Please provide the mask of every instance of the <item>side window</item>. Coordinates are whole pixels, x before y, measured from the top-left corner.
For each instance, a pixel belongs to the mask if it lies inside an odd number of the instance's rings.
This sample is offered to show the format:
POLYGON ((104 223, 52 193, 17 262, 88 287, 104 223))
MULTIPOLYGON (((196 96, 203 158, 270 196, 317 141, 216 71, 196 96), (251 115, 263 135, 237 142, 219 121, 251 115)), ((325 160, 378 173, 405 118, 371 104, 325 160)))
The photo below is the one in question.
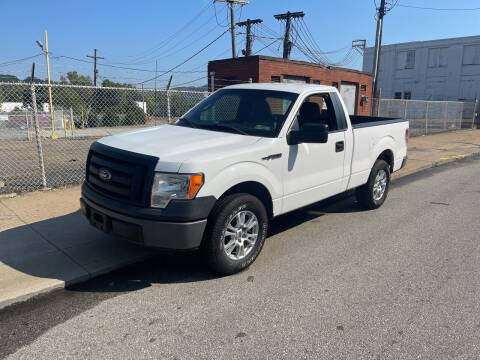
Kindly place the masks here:
POLYGON ((325 93, 326 94, 315 94, 310 96, 303 102, 297 115, 297 121, 300 128, 306 123, 323 123, 328 125, 329 131, 336 131, 344 128, 343 125, 338 123, 339 119, 337 118, 332 100, 329 94, 325 93))

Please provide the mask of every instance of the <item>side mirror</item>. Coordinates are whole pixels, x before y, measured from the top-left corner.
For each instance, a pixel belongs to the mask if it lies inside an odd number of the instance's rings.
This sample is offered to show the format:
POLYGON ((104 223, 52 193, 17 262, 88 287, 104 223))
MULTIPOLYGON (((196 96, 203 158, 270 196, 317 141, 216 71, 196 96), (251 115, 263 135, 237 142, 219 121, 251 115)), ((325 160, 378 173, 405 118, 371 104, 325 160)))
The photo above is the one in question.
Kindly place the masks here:
POLYGON ((302 126, 300 130, 291 130, 287 136, 287 143, 290 145, 295 145, 301 143, 326 143, 328 140, 328 125, 321 123, 307 123, 302 126))

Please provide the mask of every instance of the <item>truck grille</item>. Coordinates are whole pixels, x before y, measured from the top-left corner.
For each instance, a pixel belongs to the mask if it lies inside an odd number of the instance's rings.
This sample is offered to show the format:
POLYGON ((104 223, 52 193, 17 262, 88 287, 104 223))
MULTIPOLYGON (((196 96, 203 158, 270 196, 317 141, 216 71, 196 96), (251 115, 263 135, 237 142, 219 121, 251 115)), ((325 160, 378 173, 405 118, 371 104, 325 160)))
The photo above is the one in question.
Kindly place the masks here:
POLYGON ((157 157, 149 156, 121 150, 95 142, 91 146, 87 160, 86 171, 86 182, 95 190, 103 195, 122 202, 139 206, 149 206, 150 190, 153 177, 153 171, 158 159, 157 157))

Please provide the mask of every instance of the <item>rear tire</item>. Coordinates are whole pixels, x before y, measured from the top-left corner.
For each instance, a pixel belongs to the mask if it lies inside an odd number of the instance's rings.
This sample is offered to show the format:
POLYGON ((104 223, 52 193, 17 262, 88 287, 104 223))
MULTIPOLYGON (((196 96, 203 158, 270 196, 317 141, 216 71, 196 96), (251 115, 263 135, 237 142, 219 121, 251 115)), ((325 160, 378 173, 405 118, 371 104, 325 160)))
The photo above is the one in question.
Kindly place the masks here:
POLYGON ((241 193, 227 196, 217 202, 208 220, 207 226, 200 250, 203 262, 214 271, 223 275, 229 275, 242 271, 253 263, 259 254, 264 244, 268 227, 268 217, 263 203, 257 198, 249 194, 241 193))
POLYGON ((390 183, 390 166, 383 160, 378 159, 375 163, 372 169, 368 180, 366 184, 356 189, 356 195, 358 203, 364 208, 370 210, 379 208, 385 201, 387 197, 390 183))

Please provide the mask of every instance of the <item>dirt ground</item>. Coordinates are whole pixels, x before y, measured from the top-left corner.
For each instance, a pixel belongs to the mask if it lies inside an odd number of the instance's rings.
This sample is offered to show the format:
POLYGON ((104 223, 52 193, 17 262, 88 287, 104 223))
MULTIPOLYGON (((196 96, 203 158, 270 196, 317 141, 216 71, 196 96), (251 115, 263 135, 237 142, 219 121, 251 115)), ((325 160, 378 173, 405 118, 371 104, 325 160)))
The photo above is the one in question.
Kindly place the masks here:
MULTIPOLYGON (((42 180, 36 141, 32 139, 31 141, 27 140, 14 140, 0 141, 0 193, 6 193, 26 191, 42 187, 42 180)), ((84 178, 86 160, 91 143, 100 137, 87 137, 89 138, 47 139, 42 139, 42 145, 46 176, 47 183, 49 187, 81 182, 84 178)))

